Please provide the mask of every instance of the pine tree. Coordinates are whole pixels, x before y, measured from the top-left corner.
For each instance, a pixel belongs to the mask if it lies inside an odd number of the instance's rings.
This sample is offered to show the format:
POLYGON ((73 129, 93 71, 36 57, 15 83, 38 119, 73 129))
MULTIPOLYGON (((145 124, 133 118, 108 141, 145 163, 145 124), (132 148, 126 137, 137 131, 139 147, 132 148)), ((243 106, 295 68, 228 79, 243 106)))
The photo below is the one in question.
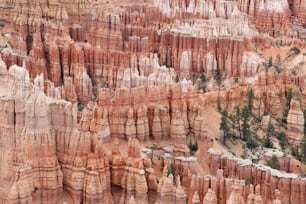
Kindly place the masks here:
POLYGON ((242 110, 242 132, 243 138, 241 138, 245 141, 247 141, 247 139, 250 135, 250 126, 248 121, 249 119, 249 115, 250 115, 248 107, 244 107, 242 110))
POLYGON ((263 142, 263 146, 267 148, 271 148, 273 147, 273 143, 271 138, 274 133, 275 129, 274 131, 274 127, 270 121, 268 125, 267 133, 266 137, 265 137, 263 142))
POLYGON ((180 80, 179 76, 177 74, 176 76, 175 81, 177 84, 180 80))
POLYGON ((287 106, 288 111, 290 108, 290 104, 292 97, 293 99, 293 94, 292 89, 291 87, 288 91, 287 95, 286 93, 287 105, 286 103, 287 106))
POLYGON ((203 74, 200 76, 201 82, 200 89, 202 89, 205 93, 206 89, 206 82, 207 80, 205 74, 203 74))
POLYGON ((254 93, 253 89, 250 89, 248 92, 248 107, 250 114, 252 112, 253 102, 254 97, 254 93))
POLYGON ((302 157, 304 164, 306 161, 306 137, 305 134, 301 143, 302 157))
POLYGON ((240 113, 241 115, 240 111, 240 107, 239 106, 235 106, 234 111, 235 111, 234 120, 234 124, 236 124, 236 128, 238 131, 240 139, 242 136, 241 131, 240 116, 241 118, 240 113))
POLYGON ((283 132, 279 132, 277 133, 277 137, 279 141, 279 145, 280 144, 282 150, 284 151, 287 145, 287 137, 285 133, 283 132))
POLYGON ((223 142, 225 146, 226 143, 227 138, 228 140, 229 132, 230 128, 229 127, 227 119, 228 121, 228 113, 226 109, 224 109, 221 114, 222 114, 220 126, 220 130, 224 131, 223 132, 223 142))
POLYGON ((215 71, 215 79, 217 82, 219 89, 220 89, 222 82, 222 78, 221 71, 218 67, 215 71))

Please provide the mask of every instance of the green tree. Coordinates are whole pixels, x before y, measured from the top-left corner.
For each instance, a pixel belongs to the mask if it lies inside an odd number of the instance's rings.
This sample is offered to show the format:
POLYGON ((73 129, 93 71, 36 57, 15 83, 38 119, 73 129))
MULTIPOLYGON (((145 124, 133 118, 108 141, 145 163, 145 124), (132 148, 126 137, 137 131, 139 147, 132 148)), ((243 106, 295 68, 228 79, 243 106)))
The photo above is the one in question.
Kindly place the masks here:
POLYGON ((93 75, 89 72, 88 74, 91 80, 92 84, 92 91, 94 98, 93 96, 93 100, 95 100, 95 102, 98 98, 98 92, 97 81, 94 76, 95 75, 93 75))
POLYGON ((180 79, 178 75, 177 73, 175 80, 176 84, 177 83, 181 80, 180 79))
POLYGON ((293 95, 292 88, 289 88, 287 95, 286 93, 287 104, 286 102, 287 108, 288 111, 290 108, 290 103, 293 97, 293 95))
POLYGON ((194 144, 190 138, 188 145, 188 147, 190 151, 191 155, 195 155, 194 154, 198 149, 198 145, 197 140, 194 144))
POLYGON ((288 109, 287 111, 286 109, 283 113, 282 118, 281 120, 284 127, 287 128, 286 124, 287 125, 288 109))
POLYGON ((271 67, 273 64, 272 57, 269 57, 268 63, 268 67, 271 67))
POLYGON ((205 93, 206 89, 206 85, 207 79, 205 75, 206 74, 202 74, 200 77, 201 81, 200 89, 202 89, 205 93))
POLYGON ((249 119, 249 115, 250 115, 248 107, 244 107, 242 110, 242 137, 243 135, 242 139, 245 141, 247 141, 247 139, 250 135, 250 130, 249 119))
POLYGON ((157 144, 154 144, 149 147, 150 148, 152 152, 151 157, 151 162, 153 165, 153 161, 154 151, 158 148, 157 144))
POLYGON ((218 96, 217 103, 217 109, 219 113, 222 113, 222 108, 220 99, 218 96))
POLYGON ((236 137, 239 137, 241 140, 241 131, 240 116, 241 118, 240 113, 240 108, 239 106, 235 106, 233 112, 233 114, 229 115, 229 119, 231 131, 230 132, 231 136, 236 137), (238 132, 238 136, 237 135, 238 132))
POLYGON ((302 51, 300 49, 296 47, 292 47, 290 50, 290 53, 291 51, 293 55, 297 55, 302 51))
POLYGON ((267 160, 266 165, 267 165, 274 169, 278 169, 279 170, 280 169, 280 165, 278 159, 276 155, 274 155, 270 158, 272 159, 267 160))
POLYGON ((248 107, 250 114, 252 112, 253 102, 254 97, 254 93, 253 89, 250 89, 247 94, 248 98, 248 107))
POLYGON ((277 137, 279 141, 279 143, 280 145, 282 150, 284 151, 287 145, 287 138, 286 134, 282 131, 283 132, 279 132, 277 133, 277 137))
POLYGON ((270 121, 268 125, 267 133, 266 137, 265 137, 263 142, 263 146, 267 148, 273 148, 273 143, 271 138, 274 133, 275 130, 274 127, 270 121))
POLYGON ((78 102, 78 111, 82 112, 84 108, 84 104, 80 102, 78 102))
POLYGON ((204 73, 202 74, 201 74, 200 78, 203 83, 204 83, 208 80, 207 79, 204 73))
POLYGON ((257 141, 252 138, 252 137, 248 137, 246 143, 247 147, 250 149, 254 149, 258 147, 258 143, 256 142, 257 141))
POLYGON ((234 120, 235 118, 234 124, 236 124, 236 128, 239 134, 240 139, 242 137, 241 130, 241 126, 240 122, 241 118, 241 113, 240 108, 239 106, 235 106, 234 109, 234 114, 235 112, 234 120))
POLYGON ((215 71, 215 76, 214 77, 218 85, 219 88, 219 90, 222 83, 222 76, 221 71, 218 67, 215 71))
POLYGON ((229 131, 230 129, 228 123, 228 113, 226 109, 224 109, 221 114, 221 117, 220 130, 224 131, 223 132, 223 143, 226 144, 226 140, 228 139, 229 135, 229 131))

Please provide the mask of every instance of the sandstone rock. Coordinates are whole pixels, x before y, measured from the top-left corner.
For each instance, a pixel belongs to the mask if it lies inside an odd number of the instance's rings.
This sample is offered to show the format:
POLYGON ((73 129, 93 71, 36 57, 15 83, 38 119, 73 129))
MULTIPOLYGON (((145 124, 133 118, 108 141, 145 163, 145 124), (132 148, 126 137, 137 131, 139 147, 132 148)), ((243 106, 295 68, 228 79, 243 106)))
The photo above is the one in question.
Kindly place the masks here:
MULTIPOLYGON (((251 203, 272 202, 274 190, 279 189, 282 193, 274 202, 293 203, 304 203, 305 181, 295 175, 282 173, 260 165, 251 165, 249 161, 216 154, 211 152, 207 154, 208 166, 205 170, 196 157, 187 157, 186 137, 190 136, 203 142, 210 138, 206 111, 220 98, 224 107, 243 105, 249 86, 255 89, 254 109, 253 114, 260 117, 267 109, 272 117, 280 116, 284 107, 285 90, 289 87, 302 88, 305 84, 304 75, 300 73, 293 77, 290 73, 279 73, 272 67, 268 68, 261 65, 267 48, 295 46, 303 50, 306 46, 303 40, 305 13, 305 2, 296 0, 282 1, 271 0, 203 1, 196 0, 112 1, 75 1, 71 2, 45 1, 0 1, 1 24, 5 25, 0 31, 1 56, 0 61, 0 117, 3 121, 0 126, 1 165, 0 172, 0 203, 44 203, 46 198, 52 197, 52 203, 59 203, 51 193, 38 193, 42 191, 68 191, 75 203, 114 203, 110 192, 111 184, 122 187, 122 203, 147 203, 147 190, 156 188, 154 183, 164 165, 164 170, 157 189, 160 203, 185 203, 185 191, 194 202, 215 203, 242 203, 248 196, 251 203), (162 143, 170 138, 174 146, 173 152, 166 154, 153 169, 148 158, 142 160, 139 142, 148 142, 152 139, 162 143), (195 80, 200 74, 206 74, 206 93, 198 91, 189 79, 195 80), (112 142, 114 138, 128 139, 127 151, 116 142, 112 142), (242 182, 252 177, 252 184, 258 184, 256 193, 242 182), (175 165, 175 175, 167 175, 167 165, 175 165), (219 87, 214 79, 218 71, 223 81, 219 87), (232 87, 232 77, 239 77, 238 83, 232 87), (116 146, 110 150, 108 144, 116 146), (2 38, 6 42, 2 47, 2 38), (86 107, 81 111, 83 103, 86 107), (175 84, 176 79, 182 80, 175 84)), ((288 116, 288 140, 297 147, 303 135, 303 114, 299 105, 293 99, 288 116)), ((297 163, 286 159, 280 159, 281 169, 296 173, 297 163)), ((196 83, 201 86, 202 80, 196 83)))
POLYGON ((281 200, 280 199, 280 191, 276 189, 275 192, 275 198, 272 203, 273 204, 282 204, 281 200))
POLYGON ((135 124, 134 117, 133 109, 130 108, 128 111, 127 119, 126 123, 125 134, 127 138, 136 138, 136 128, 135 124))
POLYGON ((215 193, 212 189, 208 189, 208 190, 204 198, 203 203, 204 204, 216 204, 217 202, 217 198, 215 193))
POLYGON ((131 197, 128 202, 128 204, 137 204, 135 200, 134 196, 131 196, 131 197))
POLYGON ((192 199, 192 204, 199 204, 200 203, 200 199, 198 194, 196 190, 195 192, 192 199))
POLYGON ((239 186, 235 184, 234 183, 232 194, 231 192, 229 199, 225 202, 228 204, 235 203, 235 204, 237 203, 242 204, 244 203, 244 199, 243 198, 240 194, 239 190, 239 186))
POLYGON ((295 146, 298 147, 303 137, 304 129, 304 118, 303 113, 301 110, 299 101, 293 100, 291 100, 290 105, 290 109, 289 111, 287 120, 288 122, 287 129, 288 127, 287 135, 288 133, 288 141, 295 146))
POLYGON ((174 145, 181 146, 186 144, 186 137, 185 132, 184 125, 183 121, 181 117, 181 112, 177 110, 173 112, 172 117, 171 124, 170 135, 172 140, 174 144, 174 145))

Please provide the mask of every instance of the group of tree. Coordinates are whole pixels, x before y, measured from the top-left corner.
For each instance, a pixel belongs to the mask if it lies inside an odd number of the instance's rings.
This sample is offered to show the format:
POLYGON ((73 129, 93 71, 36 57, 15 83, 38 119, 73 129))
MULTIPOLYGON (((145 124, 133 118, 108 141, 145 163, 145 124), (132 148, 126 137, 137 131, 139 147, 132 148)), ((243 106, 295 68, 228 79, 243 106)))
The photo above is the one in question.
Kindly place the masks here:
MULTIPOLYGON (((262 147, 270 148, 274 148, 273 142, 273 138, 277 139, 282 151, 286 151, 287 147, 290 147, 288 144, 287 136, 284 130, 287 128, 287 121, 288 113, 290 109, 290 103, 293 98, 293 93, 291 88, 287 90, 285 97, 286 97, 286 107, 284 111, 281 119, 272 118, 269 121, 265 136, 261 139, 258 138, 256 134, 258 126, 260 127, 259 119, 255 117, 252 111, 253 105, 254 93, 252 89, 249 89, 247 96, 247 101, 246 105, 242 107, 236 106, 233 110, 229 112, 227 108, 223 108, 219 99, 218 98, 217 104, 217 108, 219 113, 221 114, 220 129, 223 133, 223 144, 226 145, 227 140, 234 139, 240 139, 245 141, 246 147, 250 149, 254 149, 258 147, 260 141, 262 147), (279 128, 276 130, 274 126, 276 122, 283 128, 279 128)), ((291 153, 295 157, 306 164, 306 109, 303 111, 305 120, 304 125, 304 136, 301 142, 299 147, 291 147, 291 153)), ((277 158, 272 157, 267 163, 270 167, 278 169, 277 158)))
MULTIPOLYGON (((226 141, 233 138, 241 139, 246 142, 246 147, 250 149, 254 149, 258 147, 260 143, 258 142, 260 141, 262 147, 273 148, 273 142, 272 138, 275 137, 279 140, 279 144, 284 151, 287 145, 287 138, 286 134, 282 131, 276 131, 271 120, 269 121, 266 135, 261 139, 258 138, 256 133, 261 124, 259 119, 254 115, 252 111, 253 107, 254 93, 253 89, 249 89, 247 96, 247 102, 245 106, 241 108, 238 106, 234 107, 231 115, 225 107, 223 110, 220 102, 218 99, 217 106, 219 113, 220 111, 221 117, 220 128, 223 132, 223 142, 226 146, 226 141)), ((305 150, 306 148, 306 138, 305 140, 305 150)))
POLYGON ((254 97, 254 93, 253 89, 248 90, 247 99, 247 105, 242 108, 242 109, 238 106, 234 107, 234 109, 230 115, 225 107, 223 110, 220 102, 218 99, 217 106, 218 110, 221 114, 220 130, 224 131, 223 132, 223 143, 226 144, 227 139, 236 138, 241 139, 247 143, 247 147, 253 149, 251 148, 256 148, 258 145, 255 139, 252 137, 254 130, 252 130, 250 123, 252 119, 252 110, 254 97))

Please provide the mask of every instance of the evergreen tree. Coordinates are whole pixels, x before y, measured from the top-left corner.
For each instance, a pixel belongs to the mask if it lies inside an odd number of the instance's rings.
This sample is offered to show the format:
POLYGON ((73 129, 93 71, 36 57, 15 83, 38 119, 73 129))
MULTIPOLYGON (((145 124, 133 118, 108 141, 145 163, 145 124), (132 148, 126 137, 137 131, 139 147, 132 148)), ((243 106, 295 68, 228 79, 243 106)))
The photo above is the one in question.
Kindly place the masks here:
POLYGON ((222 83, 222 78, 221 71, 218 67, 215 71, 215 79, 217 82, 219 88, 219 90, 222 83))
POLYGON ((177 84, 180 80, 179 76, 177 74, 176 76, 175 81, 177 84))
POLYGON ((253 102, 254 97, 254 93, 253 89, 251 89, 249 90, 247 96, 248 94, 248 107, 250 114, 252 112, 253 102))
POLYGON ((266 162, 266 166, 267 165, 274 169, 278 169, 279 170, 280 169, 280 165, 278 159, 276 155, 274 155, 270 158, 272 159, 270 159, 266 162))
POLYGON ((235 115, 234 119, 235 118, 234 124, 236 124, 237 131, 238 131, 240 139, 242 136, 241 131, 240 116, 241 118, 240 113, 241 115, 240 111, 240 107, 239 106, 235 106, 234 109, 235 115))
POLYGON ((190 138, 188 145, 188 147, 190 151, 191 155, 195 155, 194 154, 198 149, 198 145, 197 140, 194 144, 190 138))
POLYGON ((258 143, 256 142, 257 141, 252 138, 253 137, 248 137, 250 138, 247 138, 246 144, 249 149, 254 149, 258 147, 258 143))
POLYGON ((241 133, 240 116, 240 110, 239 106, 235 106, 234 109, 233 114, 229 115, 229 125, 231 130, 230 132, 231 136, 236 137, 242 138, 241 137, 241 133), (238 137, 237 135, 238 132, 238 137))
POLYGON ((204 75, 206 74, 202 74, 200 77, 202 83, 205 83, 207 80, 206 76, 204 75))
POLYGON ((293 99, 293 94, 292 89, 291 87, 288 91, 287 95, 286 93, 287 104, 287 108, 289 111, 290 108, 290 104, 292 97, 293 99))
POLYGON ((279 132, 277 133, 277 137, 279 141, 279 145, 280 144, 282 150, 284 151, 287 145, 287 137, 285 133, 283 132, 279 132))
POLYGON ((205 74, 203 74, 200 76, 201 82, 200 89, 202 89, 205 93, 206 89, 206 82, 207 80, 205 74))
POLYGON ((228 121, 228 113, 226 109, 224 109, 221 114, 223 115, 221 117, 220 130, 224 131, 223 132, 223 143, 226 144, 226 140, 228 139, 229 133, 230 128, 229 127, 227 119, 228 121))
POLYGON ((302 157, 303 162, 305 163, 306 161, 306 137, 305 134, 301 143, 302 157))
POLYGON ((250 115, 248 107, 244 107, 242 110, 242 132, 243 138, 241 138, 245 141, 247 141, 247 139, 250 135, 250 130, 249 119, 249 115, 250 115))
POLYGON ((273 143, 271 138, 274 133, 274 127, 271 122, 269 122, 268 127, 267 133, 266 137, 265 137, 263 142, 263 146, 267 148, 271 148, 273 147, 273 143))
POLYGON ((221 102, 218 96, 217 103, 217 109, 219 113, 222 113, 222 109, 221 102))

